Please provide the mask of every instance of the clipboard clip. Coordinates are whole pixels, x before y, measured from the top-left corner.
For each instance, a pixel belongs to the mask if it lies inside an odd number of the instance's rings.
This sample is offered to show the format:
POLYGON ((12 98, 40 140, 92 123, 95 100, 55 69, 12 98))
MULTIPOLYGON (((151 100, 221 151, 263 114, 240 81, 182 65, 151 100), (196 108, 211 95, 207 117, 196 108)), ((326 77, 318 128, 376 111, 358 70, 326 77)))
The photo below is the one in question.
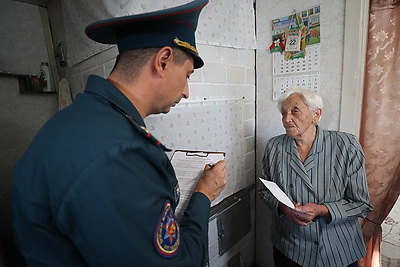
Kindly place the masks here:
POLYGON ((186 156, 191 156, 204 157, 208 157, 209 153, 210 152, 195 152, 187 151, 186 154, 186 156))

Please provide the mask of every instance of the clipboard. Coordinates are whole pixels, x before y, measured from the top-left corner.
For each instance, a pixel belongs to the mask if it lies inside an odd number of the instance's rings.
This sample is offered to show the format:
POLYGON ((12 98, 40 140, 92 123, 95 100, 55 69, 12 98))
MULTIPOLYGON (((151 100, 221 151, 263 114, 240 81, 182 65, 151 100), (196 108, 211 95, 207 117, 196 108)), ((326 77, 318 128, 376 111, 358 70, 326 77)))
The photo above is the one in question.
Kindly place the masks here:
POLYGON ((171 163, 174 168, 176 177, 178 180, 180 191, 180 200, 178 205, 175 211, 176 217, 180 220, 187 205, 200 177, 203 172, 205 165, 209 164, 212 165, 221 160, 225 160, 225 152, 198 151, 182 150, 175 150, 170 160, 171 163))

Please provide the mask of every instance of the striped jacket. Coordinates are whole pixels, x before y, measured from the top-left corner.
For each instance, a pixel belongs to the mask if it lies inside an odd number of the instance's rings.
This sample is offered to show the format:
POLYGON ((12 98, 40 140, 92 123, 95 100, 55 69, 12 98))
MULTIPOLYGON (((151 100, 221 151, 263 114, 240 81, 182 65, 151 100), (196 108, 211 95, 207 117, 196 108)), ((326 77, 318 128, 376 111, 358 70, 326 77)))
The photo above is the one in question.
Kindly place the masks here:
POLYGON ((355 136, 347 133, 322 130, 317 125, 317 134, 313 145, 304 163, 300 159, 294 139, 285 134, 271 138, 267 143, 264 155, 262 173, 264 179, 273 181, 288 195, 290 199, 303 205, 309 203, 324 204, 329 210, 331 217, 317 217, 315 221, 306 226, 300 226, 289 221, 284 214, 278 211, 278 200, 264 187, 258 192, 275 215, 272 224, 272 239, 273 245, 288 257, 302 266, 330 266, 335 267, 346 266, 356 261, 364 256, 366 252, 358 217, 365 217, 372 209, 366 179, 363 151, 355 136))

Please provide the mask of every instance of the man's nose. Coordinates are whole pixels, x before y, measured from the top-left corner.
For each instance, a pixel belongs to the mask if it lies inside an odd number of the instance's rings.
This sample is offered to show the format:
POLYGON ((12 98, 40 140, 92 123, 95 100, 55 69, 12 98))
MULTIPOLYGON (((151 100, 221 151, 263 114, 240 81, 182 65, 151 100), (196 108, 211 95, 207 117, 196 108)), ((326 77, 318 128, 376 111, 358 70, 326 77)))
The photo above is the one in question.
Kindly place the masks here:
POLYGON ((188 99, 189 97, 189 87, 187 82, 182 92, 182 94, 183 98, 188 99))

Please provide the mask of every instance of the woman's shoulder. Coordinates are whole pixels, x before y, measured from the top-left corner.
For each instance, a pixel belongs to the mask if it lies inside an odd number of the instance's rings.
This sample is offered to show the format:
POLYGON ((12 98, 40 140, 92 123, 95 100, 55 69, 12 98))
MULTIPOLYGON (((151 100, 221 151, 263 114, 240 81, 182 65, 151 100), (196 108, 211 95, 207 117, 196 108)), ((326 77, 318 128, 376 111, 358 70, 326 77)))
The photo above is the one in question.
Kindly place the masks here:
POLYGON ((329 140, 329 141, 338 145, 339 146, 344 146, 346 147, 351 145, 352 146, 359 146, 359 142, 357 137, 354 134, 346 132, 341 131, 327 130, 323 130, 325 142, 329 140))
POLYGON ((271 138, 267 141, 267 147, 277 146, 281 146, 287 144, 289 142, 291 142, 292 138, 289 136, 285 134, 280 134, 282 135, 278 135, 271 138))

